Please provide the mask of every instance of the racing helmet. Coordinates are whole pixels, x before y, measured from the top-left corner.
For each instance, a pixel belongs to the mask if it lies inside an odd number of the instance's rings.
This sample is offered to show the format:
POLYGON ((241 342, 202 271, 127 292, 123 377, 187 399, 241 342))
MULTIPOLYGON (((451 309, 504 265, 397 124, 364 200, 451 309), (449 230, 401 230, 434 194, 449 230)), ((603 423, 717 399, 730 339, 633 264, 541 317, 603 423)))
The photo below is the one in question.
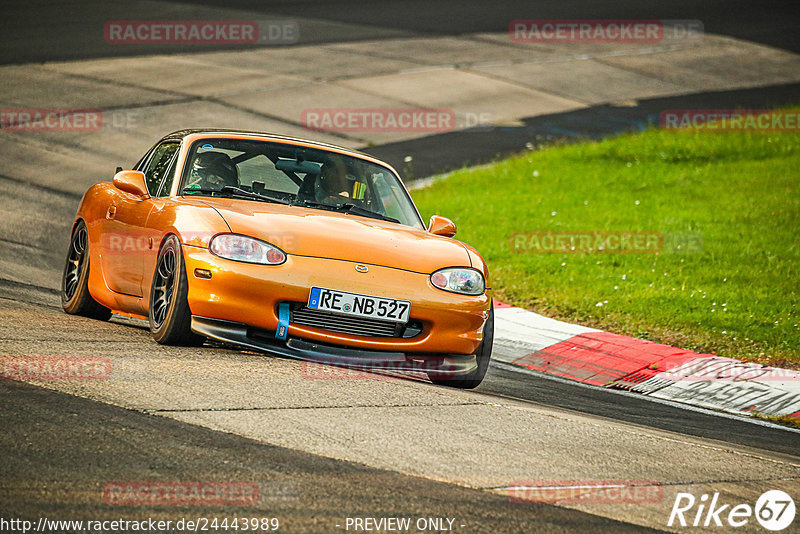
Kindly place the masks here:
POLYGON ((196 155, 191 167, 189 181, 191 187, 198 187, 204 189, 221 189, 225 186, 239 187, 238 173, 235 165, 227 154, 217 152, 207 152, 196 155))

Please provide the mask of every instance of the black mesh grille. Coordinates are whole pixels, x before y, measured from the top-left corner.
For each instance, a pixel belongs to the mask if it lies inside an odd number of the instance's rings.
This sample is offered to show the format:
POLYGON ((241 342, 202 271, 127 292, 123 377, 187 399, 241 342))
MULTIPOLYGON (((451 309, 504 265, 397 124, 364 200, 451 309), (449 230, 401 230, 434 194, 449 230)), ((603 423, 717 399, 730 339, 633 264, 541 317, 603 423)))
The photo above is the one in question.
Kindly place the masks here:
POLYGON ((315 327, 321 329, 368 337, 401 337, 402 325, 397 323, 368 318, 337 314, 325 311, 313 310, 304 306, 292 310, 290 322, 295 324, 315 327))

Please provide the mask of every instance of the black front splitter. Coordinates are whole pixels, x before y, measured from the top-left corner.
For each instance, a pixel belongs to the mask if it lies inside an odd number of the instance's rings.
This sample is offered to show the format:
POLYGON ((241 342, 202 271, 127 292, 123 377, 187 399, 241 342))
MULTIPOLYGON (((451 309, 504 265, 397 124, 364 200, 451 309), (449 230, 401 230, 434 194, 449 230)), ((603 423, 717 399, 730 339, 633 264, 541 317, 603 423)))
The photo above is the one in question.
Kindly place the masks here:
POLYGON ((471 373, 477 366, 476 356, 472 355, 456 355, 452 354, 436 355, 364 350, 312 342, 296 338, 290 338, 286 341, 270 338, 270 332, 253 330, 245 324, 199 316, 192 316, 191 327, 194 332, 209 338, 248 348, 306 361, 356 369, 398 371, 431 371, 441 376, 456 377, 471 373))

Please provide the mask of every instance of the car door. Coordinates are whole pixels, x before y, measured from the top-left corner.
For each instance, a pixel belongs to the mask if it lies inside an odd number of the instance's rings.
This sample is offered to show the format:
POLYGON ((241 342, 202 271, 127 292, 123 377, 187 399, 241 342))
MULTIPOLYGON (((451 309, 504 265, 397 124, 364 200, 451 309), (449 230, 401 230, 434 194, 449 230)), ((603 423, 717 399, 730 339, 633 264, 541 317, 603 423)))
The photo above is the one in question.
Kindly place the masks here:
MULTIPOLYGON (((142 199, 132 194, 117 190, 108 207, 103 227, 103 236, 104 246, 101 261, 108 288, 115 292, 138 297, 142 296, 143 257, 151 250, 145 229, 148 215, 158 201, 154 198, 142 199)), ((155 148, 142 168, 149 193, 153 198, 157 195, 166 172, 179 147, 179 143, 175 141, 168 141, 162 143, 155 148)))
POLYGON ((152 197, 152 207, 149 213, 143 233, 147 243, 147 249, 142 256, 143 261, 142 290, 144 297, 148 298, 161 244, 166 234, 175 223, 176 217, 176 211, 175 198, 170 196, 174 181, 180 179, 176 166, 178 158, 178 151, 176 151, 165 171, 157 193, 152 197))

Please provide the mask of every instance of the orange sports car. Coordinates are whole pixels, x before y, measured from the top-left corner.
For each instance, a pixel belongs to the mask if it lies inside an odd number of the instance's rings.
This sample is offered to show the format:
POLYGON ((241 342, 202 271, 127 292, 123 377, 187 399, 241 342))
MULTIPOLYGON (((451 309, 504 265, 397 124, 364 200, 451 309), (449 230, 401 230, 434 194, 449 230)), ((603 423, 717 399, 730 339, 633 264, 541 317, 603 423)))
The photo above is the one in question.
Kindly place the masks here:
POLYGON ((434 383, 472 389, 484 379, 492 353, 493 313, 487 266, 476 250, 454 239, 455 224, 435 215, 426 227, 395 169, 365 154, 326 144, 268 134, 222 130, 181 130, 165 136, 130 170, 118 170, 112 181, 94 184, 82 198, 73 227, 62 283, 62 301, 65 312, 107 320, 114 313, 147 319, 154 339, 161 344, 198 344, 209 338, 302 359, 361 368, 423 370, 434 383))

